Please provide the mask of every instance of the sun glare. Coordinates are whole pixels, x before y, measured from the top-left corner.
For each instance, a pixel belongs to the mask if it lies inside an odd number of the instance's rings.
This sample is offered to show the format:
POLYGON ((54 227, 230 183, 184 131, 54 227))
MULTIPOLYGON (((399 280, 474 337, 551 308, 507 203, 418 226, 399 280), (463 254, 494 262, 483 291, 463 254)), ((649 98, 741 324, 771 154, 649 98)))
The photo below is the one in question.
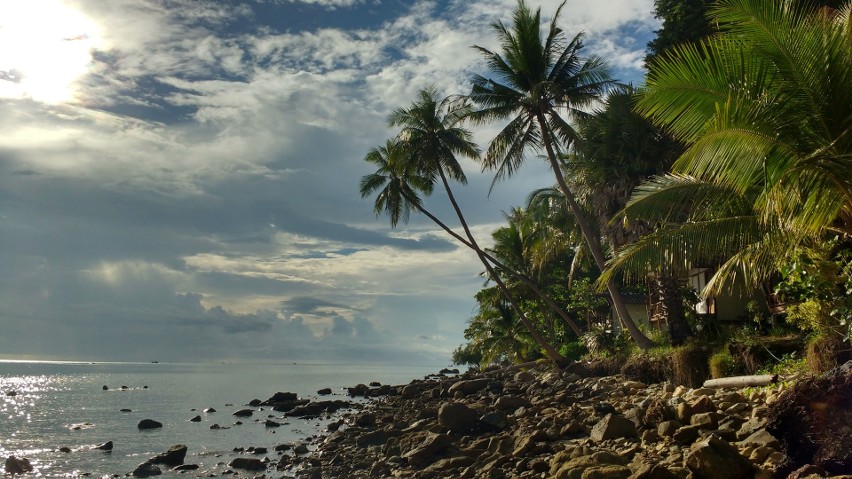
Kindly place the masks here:
POLYGON ((100 33, 97 25, 79 11, 60 0, 1 0, 0 5, 0 98, 30 99, 49 104, 74 102, 77 90, 77 82, 87 71, 91 63, 91 52, 100 43, 100 33))

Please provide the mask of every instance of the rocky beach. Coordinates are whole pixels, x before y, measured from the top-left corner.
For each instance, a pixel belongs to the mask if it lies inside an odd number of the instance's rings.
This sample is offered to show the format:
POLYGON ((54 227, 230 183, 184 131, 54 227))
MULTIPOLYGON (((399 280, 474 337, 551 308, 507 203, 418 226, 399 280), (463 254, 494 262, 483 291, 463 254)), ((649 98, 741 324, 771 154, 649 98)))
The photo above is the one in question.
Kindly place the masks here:
POLYGON ((794 387, 789 382, 761 388, 690 388, 669 383, 647 384, 620 376, 595 377, 579 363, 564 370, 547 365, 469 372, 460 376, 421 380, 397 387, 362 410, 348 413, 326 437, 318 438, 317 452, 304 458, 285 459, 278 469, 299 468, 298 477, 321 478, 360 478, 387 477, 428 479, 432 478, 679 479, 793 478, 852 477, 852 443, 849 439, 852 363, 822 378, 806 378, 794 387), (803 391, 814 414, 798 408, 803 391))
MULTIPOLYGON (((852 361, 822 377, 806 376, 761 387, 688 387, 667 382, 646 383, 620 375, 598 375, 595 367, 579 362, 562 369, 545 363, 464 372, 449 369, 403 385, 361 384, 335 392, 326 387, 307 399, 290 392, 279 392, 264 400, 250 400, 209 429, 226 429, 256 422, 270 432, 289 421, 302 420, 324 424, 321 433, 269 447, 238 446, 211 467, 194 465, 185 445, 177 445, 143 462, 125 477, 226 477, 328 479, 386 477, 420 479, 445 478, 493 479, 516 478, 595 479, 625 479, 852 478, 852 361)), ((33 470, 26 458, 6 457, 5 473, 26 475, 33 470)), ((141 421, 138 429, 163 427, 155 421, 141 421)), ((114 445, 110 442, 95 447, 107 451, 114 445)))

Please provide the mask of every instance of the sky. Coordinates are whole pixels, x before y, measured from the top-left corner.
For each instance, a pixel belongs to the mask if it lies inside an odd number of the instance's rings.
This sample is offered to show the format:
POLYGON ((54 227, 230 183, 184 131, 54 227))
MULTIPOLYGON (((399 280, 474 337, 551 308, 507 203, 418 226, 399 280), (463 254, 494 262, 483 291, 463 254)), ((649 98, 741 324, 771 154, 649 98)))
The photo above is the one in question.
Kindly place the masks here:
MULTIPOLYGON (((425 218, 415 216, 394 230, 372 211, 372 198, 360 199, 358 181, 371 171, 363 156, 395 133, 385 122, 392 109, 409 106, 419 89, 433 84, 443 95, 468 93, 471 73, 486 73, 473 44, 497 50, 492 21, 508 22, 516 0, 244 0, 2 0, 0 10, 0 358, 137 361, 276 361, 449 364, 451 351, 462 343, 467 320, 475 313, 474 294, 483 286, 482 267, 473 253, 455 243, 425 218)), ((585 53, 604 57, 618 80, 640 83, 646 45, 658 27, 651 0, 567 0, 559 25, 570 35, 586 32, 585 53)), ((531 189, 552 185, 552 175, 533 153, 519 173, 488 192, 492 177, 471 160, 462 160, 470 183, 453 189, 476 235, 485 244, 509 208, 520 205, 531 189)), ((424 205, 448 223, 457 226, 443 192, 438 188, 424 205)), ((477 143, 484 147, 501 125, 473 128, 477 143)), ((559 1, 532 1, 548 23, 559 1)))

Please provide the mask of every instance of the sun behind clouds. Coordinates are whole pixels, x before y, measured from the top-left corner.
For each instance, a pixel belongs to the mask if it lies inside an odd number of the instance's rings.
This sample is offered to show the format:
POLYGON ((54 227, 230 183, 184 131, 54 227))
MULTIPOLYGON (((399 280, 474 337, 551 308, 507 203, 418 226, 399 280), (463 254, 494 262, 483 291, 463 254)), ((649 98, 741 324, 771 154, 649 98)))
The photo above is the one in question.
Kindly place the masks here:
POLYGON ((100 28, 95 22, 61 0, 1 0, 0 5, 0 98, 27 99, 50 104, 75 102, 76 83, 87 71, 91 63, 91 52, 100 44, 100 28))

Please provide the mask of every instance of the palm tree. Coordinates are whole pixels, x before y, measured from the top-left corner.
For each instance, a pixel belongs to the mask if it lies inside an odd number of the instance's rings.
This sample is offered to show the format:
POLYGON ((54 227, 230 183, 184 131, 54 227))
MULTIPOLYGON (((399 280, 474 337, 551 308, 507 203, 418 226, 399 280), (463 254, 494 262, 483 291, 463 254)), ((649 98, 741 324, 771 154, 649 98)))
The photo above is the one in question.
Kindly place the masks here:
MULTIPOLYGON (((474 46, 485 58, 494 78, 474 75, 472 79, 473 86, 469 98, 481 108, 468 117, 478 123, 510 118, 509 122, 491 142, 483 158, 483 169, 496 169, 495 182, 513 174, 522 164, 527 150, 544 151, 559 188, 575 218, 597 266, 603 271, 606 260, 597 234, 562 174, 560 155, 579 139, 578 133, 559 113, 564 113, 573 118, 585 117, 583 109, 598 102, 605 91, 614 84, 603 61, 596 57, 585 59, 580 56, 583 35, 579 34, 566 43, 564 33, 556 24, 565 2, 557 9, 544 39, 540 32, 540 8, 534 14, 523 0, 519 0, 513 15, 511 29, 498 21, 492 25, 501 42, 502 52, 493 52, 480 46, 474 46)), ((618 315, 638 346, 646 350, 653 344, 632 321, 615 282, 610 280, 607 287, 618 315)))
POLYGON ((821 241, 827 233, 850 235, 852 228, 852 97, 852 4, 837 12, 824 9, 816 12, 797 3, 750 0, 720 0, 711 12, 723 33, 698 45, 677 47, 669 57, 654 62, 637 110, 668 130, 689 147, 673 166, 673 176, 656 179, 637 193, 633 210, 656 214, 652 205, 669 204, 667 221, 679 214, 681 227, 663 230, 620 253, 613 265, 629 273, 651 258, 650 253, 682 266, 698 257, 716 257, 723 264, 708 287, 717 290, 741 276, 752 286, 758 286, 804 245, 821 241), (686 223, 680 205, 689 205, 686 223))
POLYGON ((393 126, 403 126, 399 139, 395 144, 373 150, 365 157, 365 161, 378 165, 378 171, 361 179, 361 194, 363 198, 382 188, 376 200, 375 212, 388 212, 394 227, 400 218, 405 219, 411 207, 420 211, 477 253, 489 276, 503 293, 535 340, 555 362, 562 363, 566 361, 553 346, 544 339, 525 315, 489 262, 489 258, 478 245, 473 237, 453 194, 448 179, 448 174, 457 181, 466 182, 464 172, 456 158, 455 154, 478 155, 476 147, 470 140, 471 133, 456 125, 468 111, 466 103, 449 99, 439 101, 434 89, 421 90, 418 100, 408 109, 397 109, 389 116, 389 123, 393 126), (466 239, 462 238, 434 216, 423 208, 421 200, 416 195, 416 188, 428 194, 432 189, 436 176, 440 178, 465 232, 466 239), (413 184, 403 186, 407 179, 430 183, 428 190, 413 184))

